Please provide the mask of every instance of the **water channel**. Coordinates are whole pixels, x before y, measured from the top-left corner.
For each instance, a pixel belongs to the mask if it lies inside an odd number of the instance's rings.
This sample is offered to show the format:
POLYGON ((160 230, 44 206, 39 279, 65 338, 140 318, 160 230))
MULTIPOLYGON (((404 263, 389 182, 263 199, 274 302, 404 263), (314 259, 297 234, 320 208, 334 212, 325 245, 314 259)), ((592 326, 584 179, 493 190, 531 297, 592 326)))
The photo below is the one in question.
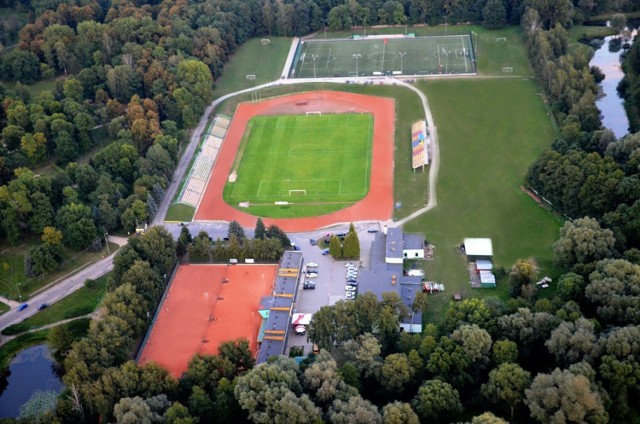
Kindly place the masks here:
POLYGON ((0 418, 17 418, 20 412, 20 407, 28 401, 36 391, 46 392, 50 391, 61 392, 64 386, 54 369, 55 363, 46 344, 41 344, 24 349, 11 361, 8 374, 0 378, 0 418))
POLYGON ((620 65, 620 57, 625 50, 621 47, 626 43, 631 43, 634 35, 638 32, 635 28, 631 33, 631 39, 627 36, 622 37, 619 35, 604 37, 604 42, 601 47, 595 50, 594 55, 590 62, 590 66, 597 66, 604 74, 605 78, 600 84, 602 90, 603 96, 596 101, 597 106, 601 112, 603 126, 612 130, 617 138, 621 138, 628 133, 629 123, 623 103, 623 99, 618 96, 617 89, 619 82, 623 79, 624 75, 620 65))

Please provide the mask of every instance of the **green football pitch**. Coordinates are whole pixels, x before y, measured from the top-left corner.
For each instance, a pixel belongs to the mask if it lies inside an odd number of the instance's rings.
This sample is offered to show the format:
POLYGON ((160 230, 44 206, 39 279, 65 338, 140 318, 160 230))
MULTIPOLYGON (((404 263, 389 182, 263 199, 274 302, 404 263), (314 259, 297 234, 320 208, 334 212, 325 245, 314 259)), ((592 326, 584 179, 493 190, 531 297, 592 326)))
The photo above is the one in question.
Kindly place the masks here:
POLYGON ((474 53, 469 35, 450 35, 446 36, 382 38, 306 40, 300 43, 292 68, 294 78, 354 77, 361 76, 406 75, 464 74, 475 73, 474 53))
POLYGON ((373 119, 371 114, 310 114, 304 115, 260 116, 252 118, 247 127, 232 169, 231 177, 224 190, 224 200, 235 208, 247 201, 251 207, 261 205, 273 205, 277 202, 286 202, 291 205, 314 205, 331 204, 330 209, 340 209, 363 198, 368 192, 371 160, 373 119))

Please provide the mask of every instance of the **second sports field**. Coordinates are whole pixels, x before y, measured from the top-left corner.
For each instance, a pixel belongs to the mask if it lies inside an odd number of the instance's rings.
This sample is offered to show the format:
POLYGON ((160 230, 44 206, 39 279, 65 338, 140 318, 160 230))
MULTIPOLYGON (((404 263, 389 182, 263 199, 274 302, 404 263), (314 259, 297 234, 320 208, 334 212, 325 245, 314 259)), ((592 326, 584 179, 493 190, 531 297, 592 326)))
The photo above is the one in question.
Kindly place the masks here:
POLYGON ((373 121, 372 114, 312 114, 305 115, 258 116, 253 118, 248 124, 229 179, 224 190, 224 201, 235 207, 251 205, 272 205, 276 208, 275 202, 285 202, 291 206, 300 205, 335 203, 345 207, 363 198, 369 190, 373 121))

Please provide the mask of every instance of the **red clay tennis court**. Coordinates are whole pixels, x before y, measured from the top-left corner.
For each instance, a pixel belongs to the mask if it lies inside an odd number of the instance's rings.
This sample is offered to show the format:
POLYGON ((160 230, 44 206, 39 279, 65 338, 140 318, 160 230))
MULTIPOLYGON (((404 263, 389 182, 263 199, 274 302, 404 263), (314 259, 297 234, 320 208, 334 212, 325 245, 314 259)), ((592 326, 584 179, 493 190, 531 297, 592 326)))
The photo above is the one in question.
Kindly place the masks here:
POLYGON ((261 317, 257 311, 262 297, 271 293, 278 265, 181 265, 174 278, 138 360, 141 365, 153 361, 164 367, 175 377, 180 377, 187 368, 188 363, 195 353, 217 354, 219 345, 225 341, 243 337, 249 340, 251 349, 255 354, 257 347, 257 337, 261 322, 261 317))

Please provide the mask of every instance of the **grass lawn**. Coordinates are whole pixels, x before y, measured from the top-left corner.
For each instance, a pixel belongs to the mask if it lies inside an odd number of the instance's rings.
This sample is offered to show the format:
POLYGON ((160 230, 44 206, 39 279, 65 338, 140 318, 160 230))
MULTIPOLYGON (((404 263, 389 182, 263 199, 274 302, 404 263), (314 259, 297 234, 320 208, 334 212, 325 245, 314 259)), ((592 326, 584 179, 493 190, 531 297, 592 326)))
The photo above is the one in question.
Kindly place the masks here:
MULTIPOLYGON (((24 349, 31 346, 46 342, 50 329, 29 333, 19 336, 0 347, 0 373, 4 372, 9 365, 14 356, 19 352, 24 349)), ((78 340, 85 336, 86 336, 91 319, 84 319, 80 319, 64 324, 63 325, 69 329, 75 340, 78 340)))
POLYGON ((428 240, 436 246, 435 259, 425 265, 428 278, 445 284, 447 293, 431 296, 426 321, 439 322, 454 292, 465 291, 471 296, 493 296, 506 297, 508 289, 503 281, 496 290, 470 290, 464 256, 456 254, 456 246, 466 237, 490 237, 493 242, 495 265, 509 269, 517 258, 535 257, 542 269, 541 273, 556 276, 552 261, 553 257, 551 246, 557 238, 562 221, 555 215, 541 208, 520 190, 529 165, 553 140, 556 134, 542 102, 537 94, 538 88, 532 80, 525 79, 430 81, 419 86, 428 96, 438 130, 441 158, 440 172, 437 187, 438 207, 405 225, 406 230, 423 232, 428 240), (516 118, 512 112, 519 111, 516 118))
POLYGON ((170 205, 168 209, 165 217, 165 221, 191 222, 195 213, 195 208, 191 206, 184 204, 175 203, 170 205))
POLYGON ((325 214, 345 207, 363 198, 369 190, 373 125, 373 116, 366 114, 327 114, 320 116, 291 115, 255 117, 249 122, 240 147, 234 161, 233 172, 237 172, 237 181, 225 184, 224 200, 235 207, 240 202, 250 202, 251 206, 244 209, 253 214, 268 217, 296 217, 325 214), (272 204, 282 200, 294 203, 285 208, 272 204))
POLYGON ((86 315, 94 311, 105 294, 108 276, 108 274, 97 279, 91 288, 83 287, 75 292, 34 315, 19 323, 8 327, 3 330, 1 334, 8 335, 13 335, 67 319, 76 317, 86 315))
MULTIPOLYGON (((95 262, 108 255, 106 247, 98 252, 92 252, 86 251, 78 252, 65 248, 63 252, 64 259, 58 270, 42 276, 34 277, 26 277, 24 273, 24 257, 29 248, 39 240, 35 239, 11 248, 7 243, 0 244, 0 266, 4 268, 6 263, 8 269, 0 273, 0 295, 17 301, 21 300, 19 294, 22 294, 22 300, 27 300, 35 291, 48 284, 53 282, 76 269, 84 265, 95 262)), ((116 243, 109 243, 111 253, 115 252, 119 247, 116 243)))
MULTIPOLYGON (((57 77, 41 80, 27 85, 25 84, 31 95, 34 96, 41 92, 46 91, 52 91, 55 87, 57 80, 63 80, 67 78, 64 76, 57 77)), ((1 81, 7 88, 12 89, 15 87, 16 83, 15 81, 1 81)))
POLYGON ((10 308, 7 304, 0 302, 0 315, 1 315, 5 313, 10 310, 10 308))
POLYGON ((246 88, 272 81, 280 78, 291 44, 291 39, 283 37, 268 37, 272 41, 267 45, 261 45, 261 38, 253 38, 241 45, 226 64, 222 75, 216 82, 216 88, 214 94, 217 97, 246 88), (246 75, 255 75, 255 80, 247 80, 246 75))
POLYGON ((576 26, 570 31, 570 36, 568 49, 570 53, 574 55, 580 53, 589 58, 593 55, 594 49, 590 45, 586 44, 589 40, 596 38, 603 38, 607 36, 613 35, 617 32, 613 28, 604 26, 576 26))

